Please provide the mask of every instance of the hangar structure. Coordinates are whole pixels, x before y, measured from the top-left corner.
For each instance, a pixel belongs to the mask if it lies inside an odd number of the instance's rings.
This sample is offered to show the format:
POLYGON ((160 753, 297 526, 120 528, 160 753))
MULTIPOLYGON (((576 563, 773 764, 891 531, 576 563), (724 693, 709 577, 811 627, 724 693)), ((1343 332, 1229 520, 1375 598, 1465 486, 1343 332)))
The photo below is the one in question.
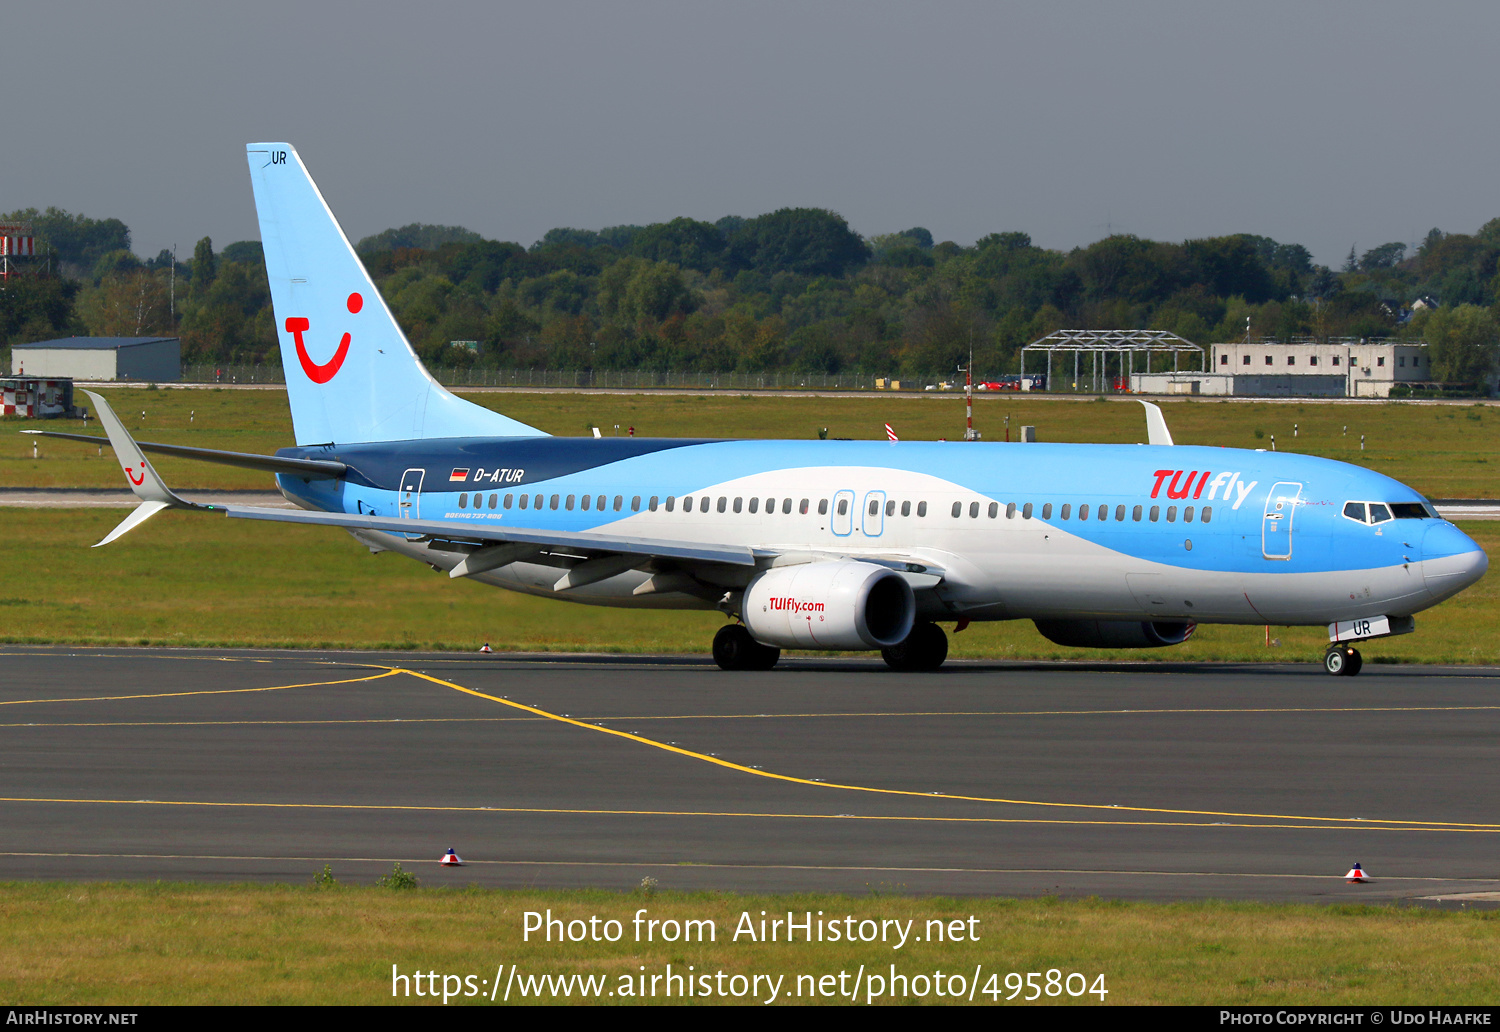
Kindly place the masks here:
POLYGON ((71 337, 24 344, 12 345, 11 374, 17 376, 24 375, 100 382, 105 381, 178 382, 181 378, 180 341, 175 337, 71 337))
POLYGON ((1172 372, 1179 371, 1183 355, 1196 356, 1195 366, 1204 367, 1204 348, 1168 331, 1158 330, 1099 330, 1066 329, 1056 331, 1021 348, 1021 377, 1026 375, 1026 360, 1029 353, 1045 354, 1048 390, 1055 383, 1052 366, 1054 355, 1073 355, 1073 390, 1079 390, 1082 377, 1087 377, 1088 390, 1095 392, 1128 388, 1139 357, 1143 371, 1150 373, 1152 354, 1171 354, 1172 372), (1112 373, 1109 363, 1112 356, 1117 362, 1117 373, 1112 373), (1085 366, 1080 359, 1089 354, 1090 362, 1085 366))

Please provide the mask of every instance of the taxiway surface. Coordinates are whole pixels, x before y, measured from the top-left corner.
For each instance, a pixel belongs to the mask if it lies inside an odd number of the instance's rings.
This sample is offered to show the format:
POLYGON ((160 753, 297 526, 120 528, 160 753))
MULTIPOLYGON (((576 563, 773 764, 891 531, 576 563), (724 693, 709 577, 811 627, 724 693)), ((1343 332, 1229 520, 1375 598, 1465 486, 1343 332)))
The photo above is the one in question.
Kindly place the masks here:
POLYGON ((1392 899, 1500 891, 1499 669, 1368 666, 1358 678, 1330 678, 1317 666, 953 663, 934 676, 889 673, 878 661, 791 659, 769 673, 725 673, 699 659, 7 647, 0 661, 0 878, 161 879, 306 881, 327 862, 345 880, 372 881, 399 861, 427 883, 631 887, 648 875, 667 889, 902 891, 921 893, 1309 900, 1392 899), (1351 887, 1341 875, 1358 860, 1375 881, 1351 887), (467 866, 441 870, 435 861, 451 845, 467 866))

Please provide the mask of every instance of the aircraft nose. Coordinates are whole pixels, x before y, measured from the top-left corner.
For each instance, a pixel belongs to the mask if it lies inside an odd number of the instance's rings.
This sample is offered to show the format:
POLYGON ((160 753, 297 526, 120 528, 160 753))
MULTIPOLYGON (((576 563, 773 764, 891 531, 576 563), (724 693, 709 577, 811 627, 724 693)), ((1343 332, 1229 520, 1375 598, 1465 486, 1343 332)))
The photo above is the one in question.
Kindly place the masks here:
POLYGON ((1473 539, 1450 523, 1444 521, 1431 523, 1425 531, 1421 544, 1422 567, 1424 580, 1428 592, 1436 601, 1448 598, 1479 580, 1488 569, 1488 556, 1473 539))

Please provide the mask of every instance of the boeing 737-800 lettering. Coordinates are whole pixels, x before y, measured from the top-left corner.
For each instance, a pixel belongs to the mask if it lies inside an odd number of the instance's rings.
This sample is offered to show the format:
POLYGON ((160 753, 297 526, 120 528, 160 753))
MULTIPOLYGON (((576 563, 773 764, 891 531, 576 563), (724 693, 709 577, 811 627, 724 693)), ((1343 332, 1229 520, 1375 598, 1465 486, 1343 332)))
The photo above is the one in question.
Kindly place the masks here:
POLYGON ((783 649, 878 650, 898 670, 935 670, 948 653, 940 622, 1029 619, 1051 640, 1068 645, 1121 648, 1169 646, 1186 640, 1198 623, 1327 625, 1332 643, 1323 661, 1331 674, 1359 671, 1358 641, 1413 630, 1413 615, 1473 584, 1487 569, 1486 553, 1413 490, 1379 473, 1314 456, 1174 445, 1159 409, 1147 405, 1149 445, 1116 445, 558 438, 450 394, 420 363, 292 146, 250 144, 248 156, 297 444, 269 457, 134 442, 102 398, 91 394, 140 505, 101 545, 165 508, 200 509, 248 519, 342 526, 366 544, 509 590, 597 605, 720 610, 729 619, 713 641, 714 658, 726 669, 769 668, 783 649), (266 469, 298 510, 194 505, 173 494, 149 464, 146 450, 266 469))

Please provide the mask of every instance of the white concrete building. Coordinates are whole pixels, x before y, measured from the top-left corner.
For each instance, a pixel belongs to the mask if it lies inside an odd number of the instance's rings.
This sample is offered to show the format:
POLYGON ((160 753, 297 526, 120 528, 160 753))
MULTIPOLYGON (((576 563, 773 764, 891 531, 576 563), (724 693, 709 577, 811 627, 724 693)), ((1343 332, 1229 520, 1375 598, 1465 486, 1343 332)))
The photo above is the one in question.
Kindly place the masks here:
MULTIPOLYGON (((1326 382, 1329 377, 1342 377, 1345 397, 1388 397, 1394 384, 1432 381, 1431 360, 1426 342, 1399 342, 1391 340, 1334 339, 1325 343, 1307 342, 1286 343, 1270 340, 1215 344, 1211 345, 1210 372, 1240 378, 1258 377, 1270 377, 1283 384, 1291 378, 1307 377, 1326 382)), ((1325 395, 1326 388, 1307 379, 1308 395, 1325 395)), ((1250 392, 1235 390, 1236 394, 1250 392)))
POLYGON ((180 343, 178 338, 152 337, 73 337, 12 346, 11 371, 13 375, 71 378, 78 381, 114 381, 175 382, 181 379, 180 343))

